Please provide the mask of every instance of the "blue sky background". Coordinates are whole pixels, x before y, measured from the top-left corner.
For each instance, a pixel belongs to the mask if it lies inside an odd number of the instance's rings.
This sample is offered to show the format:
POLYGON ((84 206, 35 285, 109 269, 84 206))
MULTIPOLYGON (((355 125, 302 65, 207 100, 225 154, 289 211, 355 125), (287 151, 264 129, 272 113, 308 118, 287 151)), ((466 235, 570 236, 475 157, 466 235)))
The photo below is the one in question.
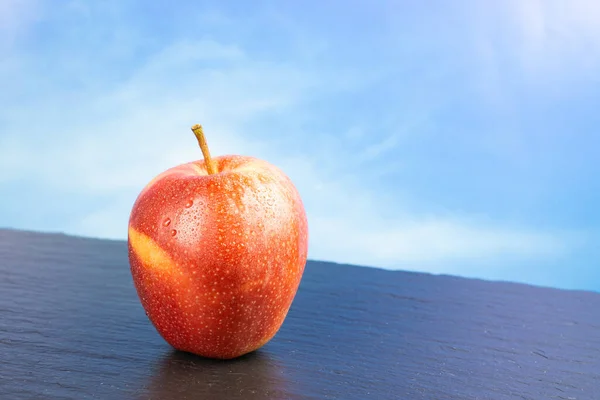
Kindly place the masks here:
POLYGON ((202 122, 213 155, 237 153, 257 156, 278 165, 294 180, 304 199, 310 225, 310 258, 394 269, 405 269, 600 291, 600 179, 600 2, 536 0, 427 2, 389 1, 184 1, 180 2, 3 0, 0 9, 0 226, 110 238, 126 239, 128 215, 137 194, 152 177, 170 166, 202 158, 189 126, 202 122))

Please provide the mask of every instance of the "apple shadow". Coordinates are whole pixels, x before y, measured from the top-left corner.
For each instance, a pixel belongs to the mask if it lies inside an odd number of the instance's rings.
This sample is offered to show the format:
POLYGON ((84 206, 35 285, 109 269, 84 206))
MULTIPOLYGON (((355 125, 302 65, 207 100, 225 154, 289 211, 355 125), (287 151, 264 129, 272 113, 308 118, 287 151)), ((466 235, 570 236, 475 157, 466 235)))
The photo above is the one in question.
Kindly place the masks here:
POLYGON ((158 362, 140 398, 147 399, 231 399, 238 398, 245 399, 290 398, 290 386, 282 366, 269 353, 259 350, 232 360, 216 360, 204 358, 185 352, 172 350, 158 362))

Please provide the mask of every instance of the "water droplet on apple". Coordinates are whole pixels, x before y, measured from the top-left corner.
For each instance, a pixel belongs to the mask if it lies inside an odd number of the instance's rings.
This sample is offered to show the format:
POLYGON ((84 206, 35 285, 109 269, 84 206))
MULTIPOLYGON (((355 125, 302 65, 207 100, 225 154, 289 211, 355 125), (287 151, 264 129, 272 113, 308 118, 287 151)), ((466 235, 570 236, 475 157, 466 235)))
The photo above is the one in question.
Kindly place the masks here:
POLYGON ((174 228, 171 232, 171 235, 174 236, 178 233, 177 232, 174 228))
POLYGON ((193 204, 193 200, 190 199, 190 201, 189 199, 185 205, 186 208, 190 208, 193 204))
POLYGON ((171 222, 170 218, 168 218, 164 220, 163 224, 165 227, 169 226, 171 222))

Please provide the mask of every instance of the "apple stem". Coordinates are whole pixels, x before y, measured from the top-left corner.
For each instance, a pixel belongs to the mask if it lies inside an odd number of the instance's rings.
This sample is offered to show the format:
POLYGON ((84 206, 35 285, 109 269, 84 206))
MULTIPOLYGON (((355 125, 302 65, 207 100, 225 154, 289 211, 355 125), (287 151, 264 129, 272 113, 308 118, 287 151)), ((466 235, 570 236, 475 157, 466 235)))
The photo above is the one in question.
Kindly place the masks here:
POLYGON ((210 155, 209 149, 204 135, 202 125, 196 124, 191 128, 197 139, 203 154, 208 174, 217 174, 217 169, 210 155))

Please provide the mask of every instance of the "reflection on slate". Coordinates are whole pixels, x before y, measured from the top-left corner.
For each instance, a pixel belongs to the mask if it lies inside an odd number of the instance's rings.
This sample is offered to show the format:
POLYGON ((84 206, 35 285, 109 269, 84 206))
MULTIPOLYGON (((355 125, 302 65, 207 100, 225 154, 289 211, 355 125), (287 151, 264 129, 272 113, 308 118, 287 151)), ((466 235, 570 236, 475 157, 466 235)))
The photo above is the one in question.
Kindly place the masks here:
POLYGON ((271 398, 286 398, 286 393, 291 393, 283 372, 283 366, 270 356, 268 352, 258 351, 234 360, 229 361, 209 360, 173 350, 162 358, 151 375, 150 382, 145 391, 141 394, 140 399, 192 398, 201 394, 208 399, 229 399, 239 397, 249 400, 271 398))
POLYGON ((126 244, 121 241, 109 241, 0 229, 0 399, 234 399, 368 399, 600 399, 600 293, 570 291, 405 272, 395 272, 309 261, 298 295, 283 326, 275 338, 259 351, 234 361, 213 361, 174 351, 158 336, 139 304, 129 273, 126 244))

